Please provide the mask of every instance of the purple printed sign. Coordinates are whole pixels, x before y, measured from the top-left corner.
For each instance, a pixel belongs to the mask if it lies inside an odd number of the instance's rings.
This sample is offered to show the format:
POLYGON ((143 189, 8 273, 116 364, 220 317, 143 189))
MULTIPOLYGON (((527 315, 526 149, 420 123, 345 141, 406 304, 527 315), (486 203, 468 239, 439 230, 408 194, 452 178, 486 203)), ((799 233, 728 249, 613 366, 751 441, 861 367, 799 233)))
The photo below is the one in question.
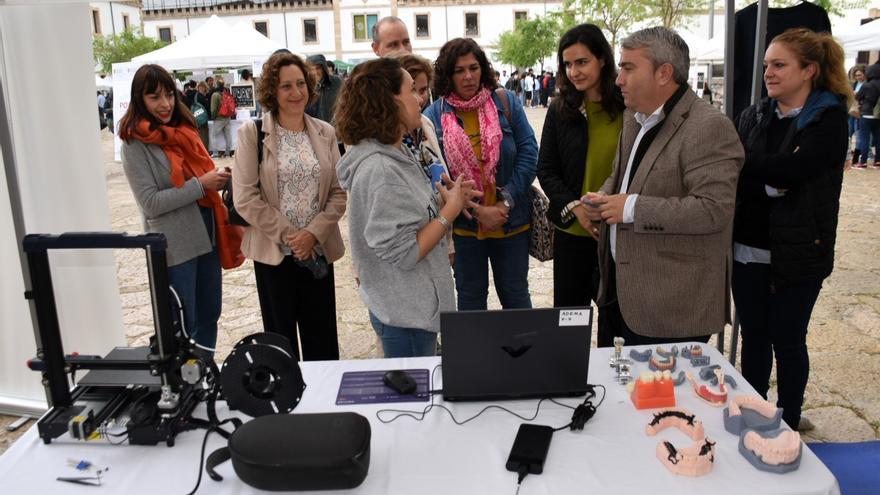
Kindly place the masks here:
POLYGON ((384 384, 383 377, 388 370, 371 371, 345 372, 342 377, 335 405, 348 405, 407 402, 429 402, 429 369, 408 369, 404 371, 411 376, 417 385, 416 393, 407 395, 401 395, 384 384))

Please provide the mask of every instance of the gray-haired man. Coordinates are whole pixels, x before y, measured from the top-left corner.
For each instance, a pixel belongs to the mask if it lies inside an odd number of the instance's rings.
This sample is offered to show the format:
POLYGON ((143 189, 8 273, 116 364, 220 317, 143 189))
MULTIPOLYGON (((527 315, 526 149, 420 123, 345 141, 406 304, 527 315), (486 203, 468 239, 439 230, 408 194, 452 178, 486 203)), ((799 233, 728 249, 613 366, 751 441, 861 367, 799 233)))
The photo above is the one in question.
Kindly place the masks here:
POLYGON ((402 51, 412 53, 412 47, 409 34, 406 26, 400 18, 393 16, 386 16, 379 20, 374 26, 372 30, 372 48, 375 54, 379 57, 384 57, 390 53, 402 51))
POLYGON ((724 115, 696 95, 688 85, 689 56, 687 44, 673 31, 660 27, 641 30, 623 40, 617 85, 621 88, 627 108, 613 173, 598 193, 589 193, 585 199, 595 206, 587 207, 592 219, 598 221, 600 271, 602 279, 599 292, 600 322, 613 334, 625 337, 628 344, 648 344, 667 341, 707 340, 711 334, 720 331, 729 317, 729 283, 732 225, 738 175, 745 156, 734 126, 724 115))

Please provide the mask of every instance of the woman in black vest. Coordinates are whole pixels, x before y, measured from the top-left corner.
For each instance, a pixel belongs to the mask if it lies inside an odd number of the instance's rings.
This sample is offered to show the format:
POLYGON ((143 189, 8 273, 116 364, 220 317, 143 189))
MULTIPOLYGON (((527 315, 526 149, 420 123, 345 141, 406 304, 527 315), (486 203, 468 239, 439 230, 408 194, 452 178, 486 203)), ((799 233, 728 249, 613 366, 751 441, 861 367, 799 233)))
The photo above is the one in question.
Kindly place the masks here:
MULTIPOLYGON (((560 40, 558 54, 559 71, 556 83, 561 95, 553 100, 546 115, 542 135, 537 174, 542 188, 550 200, 549 217, 556 227, 554 247, 554 307, 585 306, 595 299, 598 276, 596 228, 587 217, 580 198, 588 192, 598 190, 611 173, 622 124, 623 100, 615 85, 616 67, 611 47, 598 27, 591 24, 583 24, 568 30, 560 40)), ((613 335, 606 335, 600 325, 598 346, 612 346, 613 335)))
POLYGON ((784 408, 783 419, 795 430, 812 428, 808 421, 801 423, 801 408, 809 371, 809 358, 806 343, 808 324, 823 281, 832 271, 843 170, 847 147, 847 110, 853 98, 844 67, 844 50, 831 36, 800 28, 789 30, 774 38, 766 51, 764 80, 769 97, 745 110, 738 119, 737 127, 746 151, 746 159, 739 182, 734 227, 733 298, 742 323, 742 374, 766 399, 774 353, 777 365, 778 406, 784 408))

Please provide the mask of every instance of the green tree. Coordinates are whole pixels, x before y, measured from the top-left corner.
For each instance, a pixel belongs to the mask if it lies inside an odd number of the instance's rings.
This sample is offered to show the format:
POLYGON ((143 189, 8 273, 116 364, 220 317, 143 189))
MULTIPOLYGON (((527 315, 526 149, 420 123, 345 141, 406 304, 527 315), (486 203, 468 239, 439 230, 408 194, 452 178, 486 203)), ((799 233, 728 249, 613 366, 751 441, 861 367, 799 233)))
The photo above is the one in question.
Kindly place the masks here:
POLYGON ((494 56, 502 62, 517 67, 530 67, 540 62, 542 66, 545 58, 555 53, 560 31, 558 21, 554 18, 547 16, 543 17, 539 16, 533 19, 521 20, 517 22, 514 29, 501 34, 496 44, 498 49, 494 56))
POLYGON ((166 45, 163 41, 144 36, 135 27, 113 36, 95 37, 93 41, 93 52, 95 60, 101 67, 104 72, 111 72, 113 63, 128 62, 134 57, 156 50, 166 45))
POLYGON ((580 23, 589 22, 597 25, 610 37, 609 42, 614 50, 620 36, 640 22, 648 18, 650 14, 647 6, 655 4, 654 0, 564 0, 562 11, 556 14, 559 17, 563 30, 580 23))
POLYGON ((656 18, 662 26, 672 29, 688 24, 693 19, 692 15, 697 11, 707 7, 707 0, 655 0, 648 5, 648 13, 649 17, 656 18))

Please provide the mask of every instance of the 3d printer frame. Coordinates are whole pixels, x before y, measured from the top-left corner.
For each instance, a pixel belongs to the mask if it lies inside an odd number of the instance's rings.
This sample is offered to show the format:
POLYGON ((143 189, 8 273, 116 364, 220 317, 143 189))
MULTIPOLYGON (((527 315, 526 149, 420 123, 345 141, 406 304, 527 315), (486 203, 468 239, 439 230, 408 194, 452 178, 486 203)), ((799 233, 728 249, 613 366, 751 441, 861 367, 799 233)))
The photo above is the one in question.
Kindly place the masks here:
POLYGON ((153 233, 134 235, 123 233, 67 233, 62 235, 32 234, 23 238, 23 250, 27 256, 30 288, 26 290, 25 297, 34 307, 37 344, 36 358, 28 362, 29 368, 41 372, 50 408, 38 421, 39 436, 47 444, 69 431, 74 438, 83 440, 93 438, 98 428, 123 413, 129 422, 126 433, 129 443, 152 445, 164 441, 171 447, 178 432, 198 427, 189 416, 198 401, 196 386, 181 377, 180 370, 187 353, 174 329, 166 256, 167 240, 163 234, 153 233), (118 348, 105 357, 65 355, 62 341, 49 259, 49 251, 73 249, 145 249, 155 332, 155 337, 148 348, 118 348), (106 376, 118 378, 132 372, 159 378, 154 385, 123 383, 76 386, 72 391, 68 377, 78 370, 98 370, 106 376), (144 405, 149 406, 149 411, 144 412, 144 405))

